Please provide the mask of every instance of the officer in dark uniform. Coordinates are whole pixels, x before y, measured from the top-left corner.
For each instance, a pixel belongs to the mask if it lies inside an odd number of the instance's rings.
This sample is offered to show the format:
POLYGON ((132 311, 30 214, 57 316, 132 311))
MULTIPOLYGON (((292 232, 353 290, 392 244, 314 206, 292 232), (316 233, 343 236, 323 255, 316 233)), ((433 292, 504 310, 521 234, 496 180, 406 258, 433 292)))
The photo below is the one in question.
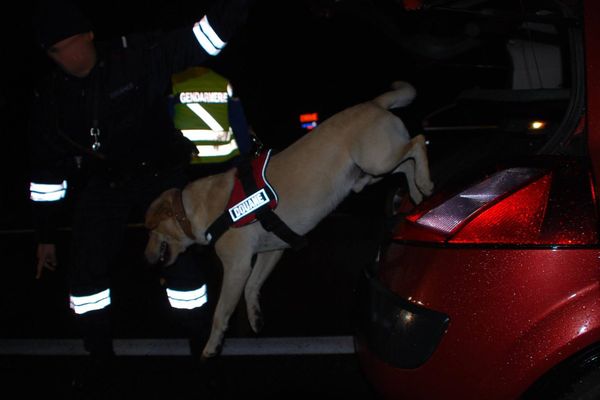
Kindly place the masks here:
MULTIPOLYGON (((38 43, 58 67, 50 76, 47 85, 36 92, 31 121, 31 196, 38 239, 37 278, 41 277, 44 269, 54 269, 56 262, 55 239, 56 217, 69 187, 70 178, 77 177, 81 183, 73 211, 72 249, 70 271, 70 306, 80 324, 85 346, 91 356, 92 363, 103 365, 114 356, 108 313, 111 301, 109 269, 119 252, 125 226, 135 210, 142 216, 149 204, 166 189, 184 186, 187 182, 185 170, 193 150, 191 143, 178 132, 168 127, 164 101, 173 74, 190 66, 202 64, 218 54, 246 18, 250 0, 219 0, 193 25, 184 27, 157 38, 145 39, 142 35, 122 38, 119 48, 104 46, 95 42, 92 26, 80 10, 66 0, 44 1, 35 21, 38 43)), ((167 296, 170 304, 189 329, 192 354, 201 351, 210 327, 210 317, 206 304, 209 300, 204 275, 192 251, 180 255, 176 264, 165 269, 167 296)))

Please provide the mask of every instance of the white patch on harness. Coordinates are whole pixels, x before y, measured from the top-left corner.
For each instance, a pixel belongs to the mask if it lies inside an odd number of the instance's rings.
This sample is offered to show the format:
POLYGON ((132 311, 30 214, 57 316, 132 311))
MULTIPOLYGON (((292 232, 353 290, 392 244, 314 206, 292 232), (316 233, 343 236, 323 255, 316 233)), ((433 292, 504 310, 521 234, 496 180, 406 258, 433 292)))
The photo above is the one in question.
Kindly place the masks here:
POLYGON ((244 217, 255 211, 262 206, 271 202, 264 188, 255 193, 235 205, 228 210, 233 222, 235 222, 244 217))

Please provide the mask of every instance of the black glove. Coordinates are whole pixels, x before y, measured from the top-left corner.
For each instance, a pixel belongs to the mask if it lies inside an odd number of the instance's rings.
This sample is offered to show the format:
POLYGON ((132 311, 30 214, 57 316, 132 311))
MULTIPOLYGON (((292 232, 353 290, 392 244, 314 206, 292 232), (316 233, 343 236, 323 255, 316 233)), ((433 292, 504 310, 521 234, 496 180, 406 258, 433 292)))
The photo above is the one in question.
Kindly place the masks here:
POLYGON ((210 9, 207 14, 208 21, 221 40, 225 42, 229 41, 238 29, 245 24, 248 16, 249 9, 256 0, 219 0, 210 9))

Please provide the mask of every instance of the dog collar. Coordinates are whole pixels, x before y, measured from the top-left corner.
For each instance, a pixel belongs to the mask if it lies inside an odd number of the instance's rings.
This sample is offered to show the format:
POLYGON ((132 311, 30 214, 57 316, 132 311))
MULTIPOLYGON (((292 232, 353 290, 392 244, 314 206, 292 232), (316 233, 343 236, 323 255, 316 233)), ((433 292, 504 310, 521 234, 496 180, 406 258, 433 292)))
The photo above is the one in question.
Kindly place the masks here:
POLYGON ((187 217, 183 203, 182 195, 182 191, 178 189, 173 191, 172 200, 172 206, 174 217, 185 234, 191 239, 195 241, 196 238, 192 230, 191 223, 187 217))

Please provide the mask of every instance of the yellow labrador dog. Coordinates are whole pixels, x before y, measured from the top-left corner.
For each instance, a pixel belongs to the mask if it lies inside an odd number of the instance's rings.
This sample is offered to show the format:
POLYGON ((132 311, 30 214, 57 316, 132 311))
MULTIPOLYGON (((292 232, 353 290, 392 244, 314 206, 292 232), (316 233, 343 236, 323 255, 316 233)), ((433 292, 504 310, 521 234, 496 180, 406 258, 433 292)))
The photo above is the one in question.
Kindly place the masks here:
MULTIPOLYGON (((351 107, 329 118, 308 134, 272 157, 266 169, 266 178, 279 197, 279 203, 274 212, 291 230, 300 235, 306 234, 339 205, 351 191, 357 192, 389 173, 403 172, 407 178, 410 195, 415 203, 420 203, 424 195, 430 195, 433 189, 430 177, 424 137, 419 135, 411 139, 403 122, 388 110, 410 104, 417 93, 409 83, 395 82, 392 90, 364 103, 351 107)), ((222 262, 223 277, 220 295, 213 318, 210 336, 203 350, 203 357, 212 357, 219 354, 230 317, 234 311, 243 292, 245 297, 250 325, 256 333, 262 328, 259 294, 262 285, 289 245, 273 233, 265 230, 260 223, 252 223, 243 227, 227 229, 214 245, 216 254, 222 262), (256 253, 256 261, 252 267, 251 260, 256 253)), ((178 255, 193 243, 208 245, 206 230, 224 211, 234 184, 235 168, 226 172, 192 181, 180 193, 175 189, 167 191, 152 203, 146 215, 146 225, 151 234, 144 254, 150 263, 155 263, 167 252, 166 265, 172 264, 178 255)))

